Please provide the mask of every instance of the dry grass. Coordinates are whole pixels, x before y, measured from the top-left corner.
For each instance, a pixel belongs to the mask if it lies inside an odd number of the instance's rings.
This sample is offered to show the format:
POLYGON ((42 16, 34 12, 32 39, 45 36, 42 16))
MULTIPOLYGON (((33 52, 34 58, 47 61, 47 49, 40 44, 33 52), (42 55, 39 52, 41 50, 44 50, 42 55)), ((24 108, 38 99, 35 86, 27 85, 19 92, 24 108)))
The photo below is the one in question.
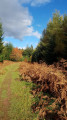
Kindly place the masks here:
POLYGON ((65 76, 62 72, 62 70, 58 70, 58 69, 53 66, 55 65, 47 66, 44 62, 43 64, 33 63, 33 64, 25 62, 22 62, 20 68, 20 72, 21 80, 29 81, 30 83, 30 81, 34 82, 38 86, 36 90, 35 88, 32 92, 34 95, 35 96, 37 95, 38 96, 40 92, 44 92, 43 93, 40 97, 40 101, 36 106, 35 104, 33 108, 35 112, 36 111, 39 110, 39 116, 40 116, 39 118, 43 120, 45 117, 46 119, 46 120, 50 119, 54 120, 53 119, 57 120, 61 119, 62 120, 66 120, 67 108, 67 95, 66 97, 67 91, 67 81, 65 76), (50 96, 46 95, 45 97, 44 93, 46 93, 46 92, 50 95, 52 96, 50 96), (42 100, 43 98, 47 100, 45 102, 42 100), (50 102, 52 100, 55 102, 50 102), (49 118, 46 116, 49 115, 49 118))

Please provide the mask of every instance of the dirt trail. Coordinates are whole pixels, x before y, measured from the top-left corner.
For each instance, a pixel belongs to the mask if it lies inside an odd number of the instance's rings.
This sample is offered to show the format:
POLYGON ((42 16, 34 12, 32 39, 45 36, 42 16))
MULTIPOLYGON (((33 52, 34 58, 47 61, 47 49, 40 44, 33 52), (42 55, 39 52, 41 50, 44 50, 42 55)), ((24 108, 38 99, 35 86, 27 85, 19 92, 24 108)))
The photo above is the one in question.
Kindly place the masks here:
POLYGON ((29 84, 24 81, 22 82, 18 80, 20 80, 19 71, 20 62, 14 62, 16 63, 12 63, 5 67, 4 65, 4 67, 6 71, 6 73, 4 72, 4 75, 1 75, 0 73, 0 84, 1 82, 0 87, 0 120, 33 120, 31 119, 36 120, 37 116, 37 114, 32 114, 31 106, 32 104, 32 100, 33 102, 32 96, 30 92, 32 85, 31 83, 29 84))
POLYGON ((9 69, 3 82, 0 89, 0 120, 9 120, 8 113, 8 109, 10 104, 11 94, 11 87, 10 89, 12 78, 12 68, 11 70, 9 69), (4 95, 3 96, 3 94, 4 94, 4 95))

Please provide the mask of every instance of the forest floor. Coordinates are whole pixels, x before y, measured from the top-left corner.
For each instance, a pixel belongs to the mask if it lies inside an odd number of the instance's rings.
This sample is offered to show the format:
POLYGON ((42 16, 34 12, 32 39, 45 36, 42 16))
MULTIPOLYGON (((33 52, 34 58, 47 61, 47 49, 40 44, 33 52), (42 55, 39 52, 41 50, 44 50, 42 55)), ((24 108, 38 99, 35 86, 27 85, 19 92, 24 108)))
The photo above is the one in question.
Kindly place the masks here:
POLYGON ((6 63, 4 65, 0 65, 0 120, 37 120, 37 115, 33 113, 32 109, 31 108, 32 103, 33 99, 33 95, 30 92, 32 85, 32 83, 29 83, 24 81, 20 81, 19 72, 19 68, 20 64, 19 62, 17 63, 9 63, 7 66, 6 63))

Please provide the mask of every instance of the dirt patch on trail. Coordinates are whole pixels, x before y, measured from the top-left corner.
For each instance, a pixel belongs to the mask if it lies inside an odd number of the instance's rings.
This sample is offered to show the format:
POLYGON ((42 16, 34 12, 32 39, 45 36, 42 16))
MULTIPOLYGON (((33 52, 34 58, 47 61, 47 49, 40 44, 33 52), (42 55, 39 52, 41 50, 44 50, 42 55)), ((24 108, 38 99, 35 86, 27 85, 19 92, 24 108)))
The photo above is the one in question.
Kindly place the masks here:
POLYGON ((10 85, 11 87, 11 80, 12 80, 11 76, 11 72, 9 71, 5 78, 3 83, 2 84, 0 91, 0 120, 9 120, 8 113, 8 109, 10 104, 11 92, 10 85), (2 95, 4 91, 6 91, 5 95, 2 95))

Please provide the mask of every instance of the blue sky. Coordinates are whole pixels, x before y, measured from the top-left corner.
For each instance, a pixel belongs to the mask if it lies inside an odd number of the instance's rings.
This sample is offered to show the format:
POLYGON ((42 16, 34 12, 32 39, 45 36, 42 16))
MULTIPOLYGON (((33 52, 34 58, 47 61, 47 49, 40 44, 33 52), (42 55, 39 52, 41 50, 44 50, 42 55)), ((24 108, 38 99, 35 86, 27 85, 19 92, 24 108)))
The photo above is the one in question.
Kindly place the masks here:
POLYGON ((48 23, 50 18, 52 18, 52 15, 55 11, 55 9, 59 10, 61 15, 65 13, 67 13, 67 0, 36 0, 38 1, 34 0, 11 0, 13 1, 7 0, 1 0, 0 3, 0 18, 3 25, 4 35, 4 42, 7 43, 11 42, 12 43, 14 47, 22 48, 26 48, 27 44, 29 46, 32 44, 34 48, 36 47, 40 39, 40 37, 44 28, 46 28, 47 24, 48 23))

